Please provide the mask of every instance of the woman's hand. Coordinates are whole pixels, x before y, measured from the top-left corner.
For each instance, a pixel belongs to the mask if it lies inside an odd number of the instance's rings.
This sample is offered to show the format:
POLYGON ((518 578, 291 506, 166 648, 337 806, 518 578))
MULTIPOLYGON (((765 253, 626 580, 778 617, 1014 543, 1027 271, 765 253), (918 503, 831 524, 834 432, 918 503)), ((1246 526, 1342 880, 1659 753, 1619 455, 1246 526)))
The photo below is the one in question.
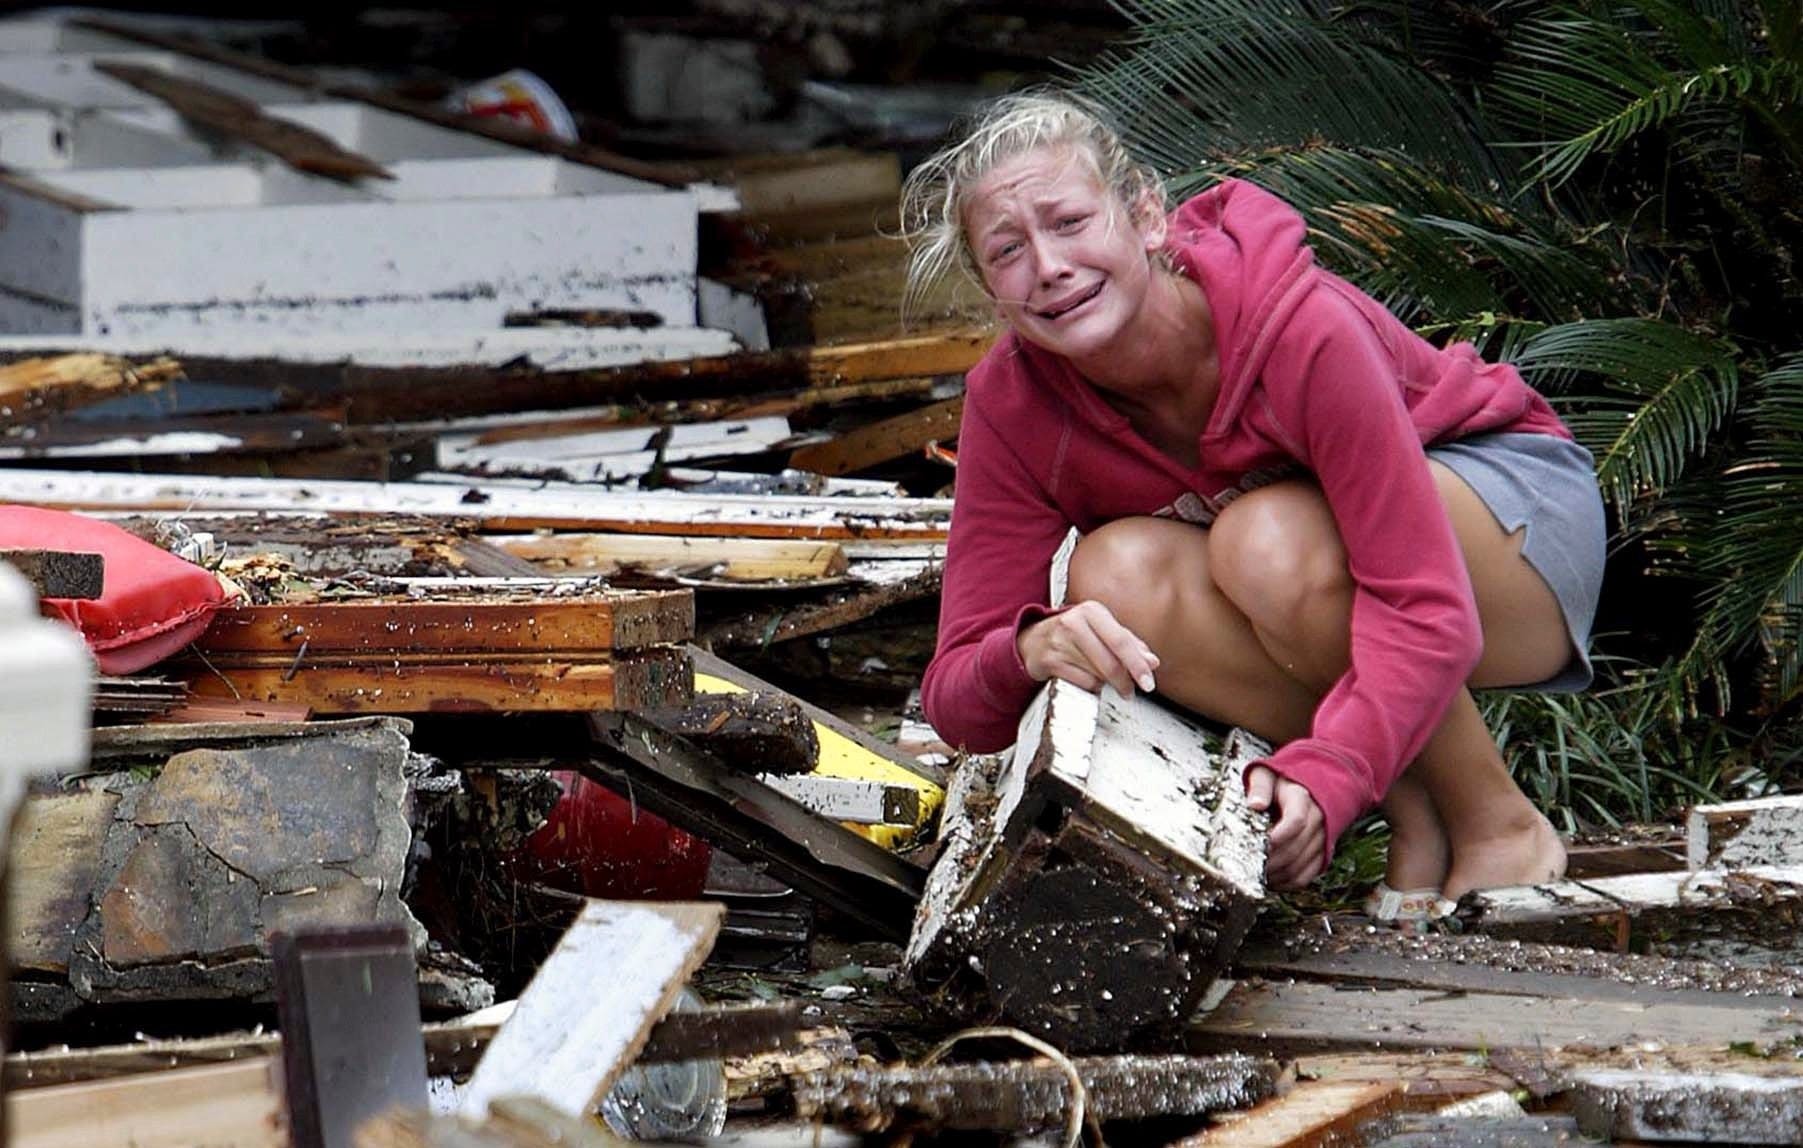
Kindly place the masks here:
POLYGON ((1280 889, 1298 889, 1304 887, 1321 874, 1325 867, 1326 831, 1324 817, 1312 796, 1304 786, 1281 776, 1264 765, 1253 765, 1246 772, 1246 782, 1249 807, 1255 811, 1275 810, 1270 831, 1266 870, 1267 885, 1280 889))
POLYGON ((1023 628, 1017 639, 1017 649, 1030 675, 1039 682, 1056 677, 1085 690, 1097 691, 1105 681, 1123 695, 1130 696, 1136 684, 1148 693, 1156 689, 1154 674, 1160 661, 1147 644, 1118 621, 1105 605, 1091 599, 1023 628))

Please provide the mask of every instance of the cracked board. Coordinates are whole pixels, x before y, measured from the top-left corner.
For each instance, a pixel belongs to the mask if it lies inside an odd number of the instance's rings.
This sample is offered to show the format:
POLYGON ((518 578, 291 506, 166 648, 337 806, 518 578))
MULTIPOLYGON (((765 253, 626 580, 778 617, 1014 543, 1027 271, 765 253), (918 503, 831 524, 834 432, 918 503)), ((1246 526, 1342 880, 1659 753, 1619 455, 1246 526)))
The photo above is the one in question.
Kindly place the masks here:
POLYGON ((959 773, 957 801, 948 798, 942 847, 904 961, 917 984, 954 1013, 995 1016, 1066 1048, 1082 1051, 1169 1043, 1236 950, 1262 900, 1263 824, 1246 808, 1241 770, 1265 749, 1239 734, 1223 749, 1186 718, 1140 695, 1127 699, 1107 688, 1098 696, 1057 681, 1043 691, 1022 721, 1020 740, 992 783, 980 784, 971 764, 959 773))

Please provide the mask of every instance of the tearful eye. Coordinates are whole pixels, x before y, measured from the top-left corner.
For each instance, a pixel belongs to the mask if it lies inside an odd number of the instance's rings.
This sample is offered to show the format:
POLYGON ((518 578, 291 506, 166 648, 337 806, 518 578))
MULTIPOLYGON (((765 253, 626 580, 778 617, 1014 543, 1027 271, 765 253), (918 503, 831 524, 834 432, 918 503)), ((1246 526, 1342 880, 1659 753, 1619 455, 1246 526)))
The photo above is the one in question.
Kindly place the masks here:
POLYGON ((1071 215, 1059 219, 1056 223, 1056 227, 1061 230, 1070 230, 1084 222, 1087 217, 1082 215, 1071 215))

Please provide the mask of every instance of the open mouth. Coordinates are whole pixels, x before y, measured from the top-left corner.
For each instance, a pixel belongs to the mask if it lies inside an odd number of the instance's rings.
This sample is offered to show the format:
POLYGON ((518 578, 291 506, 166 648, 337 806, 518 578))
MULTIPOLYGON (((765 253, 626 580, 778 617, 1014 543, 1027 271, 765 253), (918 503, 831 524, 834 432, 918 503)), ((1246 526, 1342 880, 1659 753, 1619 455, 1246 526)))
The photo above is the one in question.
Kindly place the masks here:
POLYGON ((1095 298, 1102 291, 1103 283, 1099 282, 1093 286, 1070 300, 1037 312, 1042 319, 1055 320, 1068 314, 1095 298))

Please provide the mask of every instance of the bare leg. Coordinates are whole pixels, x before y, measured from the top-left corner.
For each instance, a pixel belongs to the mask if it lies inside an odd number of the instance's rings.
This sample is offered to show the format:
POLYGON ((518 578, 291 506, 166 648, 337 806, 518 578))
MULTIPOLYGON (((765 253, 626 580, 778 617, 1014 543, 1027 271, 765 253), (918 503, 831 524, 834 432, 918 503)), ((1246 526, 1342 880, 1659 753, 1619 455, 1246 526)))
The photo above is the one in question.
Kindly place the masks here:
MULTIPOLYGON (((1160 690, 1184 705, 1283 742, 1307 732, 1318 697, 1343 673, 1348 657, 1352 589, 1336 527, 1319 491, 1306 483, 1283 483, 1248 495, 1232 505, 1210 532, 1167 520, 1127 519, 1092 533, 1080 546, 1071 571, 1072 598, 1100 598, 1160 655, 1160 690)), ((1389 881, 1401 889, 1444 884, 1451 896, 1474 888, 1542 879, 1562 870, 1564 856, 1554 833, 1511 780, 1467 690, 1460 693, 1442 724, 1384 803, 1394 831, 1389 881)), ((1540 680, 1555 673, 1569 655, 1569 642, 1552 593, 1519 556, 1519 539, 1508 536, 1462 480, 1435 464, 1436 477, 1467 558, 1488 643, 1473 684, 1497 685, 1540 680)))

